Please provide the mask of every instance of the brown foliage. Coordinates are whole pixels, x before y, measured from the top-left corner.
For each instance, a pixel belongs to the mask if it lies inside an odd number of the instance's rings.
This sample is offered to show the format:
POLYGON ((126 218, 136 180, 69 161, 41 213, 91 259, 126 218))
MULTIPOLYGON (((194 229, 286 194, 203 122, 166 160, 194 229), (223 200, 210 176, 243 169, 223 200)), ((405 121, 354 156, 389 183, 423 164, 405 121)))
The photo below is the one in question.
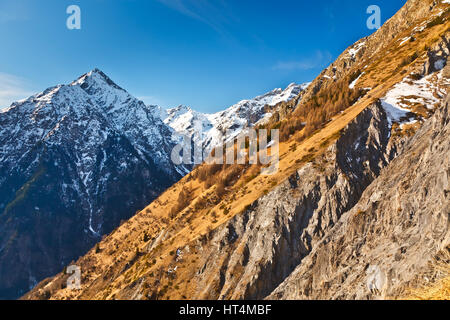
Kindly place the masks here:
POLYGON ((217 196, 219 199, 223 197, 226 193, 226 190, 224 182, 221 180, 217 183, 216 187, 215 192, 217 196))
POLYGON ((186 187, 187 188, 182 189, 180 193, 179 194, 178 199, 176 204, 171 210, 169 214, 169 216, 172 220, 176 215, 183 210, 189 205, 192 200, 192 193, 190 189, 186 187))
POLYGON ((297 132, 303 130, 302 134, 296 137, 296 141, 300 142, 307 138, 322 127, 335 116, 354 104, 359 98, 365 95, 367 91, 360 89, 350 89, 348 85, 361 75, 361 71, 357 70, 356 72, 344 78, 339 81, 323 87, 312 97, 305 101, 302 101, 294 111, 285 120, 280 121, 279 117, 272 118, 269 124, 257 127, 260 129, 264 128, 269 129, 280 129, 280 141, 284 142, 297 132))
POLYGON ((227 168, 223 174, 223 178, 222 179, 224 184, 228 187, 233 185, 238 179, 242 173, 245 167, 242 165, 228 165, 227 168))
POLYGON ((222 170, 222 165, 220 164, 206 164, 206 163, 197 168, 196 175, 196 176, 201 182, 205 182, 213 176, 218 172, 222 170))
POLYGON ((296 132, 304 128, 304 123, 298 118, 294 118, 282 122, 280 128, 280 141, 282 142, 287 141, 290 137, 292 135, 296 132))

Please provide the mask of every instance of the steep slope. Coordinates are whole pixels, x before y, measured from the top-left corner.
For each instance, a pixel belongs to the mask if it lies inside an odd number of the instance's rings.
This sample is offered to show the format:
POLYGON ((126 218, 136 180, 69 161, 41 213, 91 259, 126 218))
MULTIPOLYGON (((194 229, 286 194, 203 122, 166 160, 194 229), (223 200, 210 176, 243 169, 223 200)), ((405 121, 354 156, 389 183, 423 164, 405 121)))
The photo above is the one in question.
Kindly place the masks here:
POLYGON ((183 275, 183 279, 189 278, 195 285, 195 291, 190 291, 184 295, 201 299, 262 299, 272 291, 282 279, 286 278, 316 244, 328 228, 338 221, 341 215, 355 204, 361 193, 380 171, 397 154, 397 145, 389 140, 390 133, 388 120, 380 104, 375 104, 365 110, 343 130, 338 141, 330 147, 327 152, 313 163, 301 168, 273 190, 252 203, 251 207, 210 232, 205 241, 197 240, 183 248, 179 248, 178 257, 182 256, 183 260, 173 262, 170 267, 179 269, 188 265, 191 272, 189 276, 183 275))
POLYGON ((171 127, 178 133, 193 139, 196 144, 202 146, 207 153, 214 148, 234 139, 238 135, 245 129, 262 123, 271 117, 273 110, 283 103, 298 99, 299 95, 307 88, 309 84, 305 84, 299 85, 292 83, 285 90, 277 89, 249 100, 244 100, 230 107, 223 111, 212 114, 205 114, 197 112, 186 106, 181 106, 168 110, 164 117, 164 122, 171 127))
POLYGON ((68 85, 60 85, 12 105, 0 112, 0 298, 13 298, 21 295, 45 277, 59 271, 65 265, 91 247, 103 234, 111 232, 121 221, 129 218, 136 210, 140 209, 188 172, 185 167, 176 167, 169 161, 173 144, 170 139, 172 132, 159 118, 155 111, 131 96, 99 70, 94 70, 68 85))
POLYGON ((403 154, 393 161, 367 189, 355 207, 344 215, 301 264, 268 298, 275 299, 368 299, 396 297, 405 297, 408 293, 407 289, 429 283, 445 274, 443 270, 434 270, 428 266, 436 257, 446 264, 448 273, 450 266, 450 147, 450 97, 446 103, 418 132, 408 143, 403 154))
MULTIPOLYGON (((371 45, 355 54, 350 47, 334 64, 337 77, 320 75, 295 103, 295 111, 290 104, 280 107, 266 124, 267 128, 280 128, 283 137, 279 147, 280 162, 278 172, 271 176, 260 175, 262 166, 233 165, 215 166, 201 165, 139 213, 104 239, 97 250, 93 250, 74 263, 83 269, 81 290, 74 291, 65 287, 68 275, 63 272, 42 282, 23 298, 32 299, 194 299, 265 298, 300 268, 324 238, 359 201, 364 192, 403 150, 416 132, 440 108, 449 88, 449 6, 447 2, 410 0, 387 24, 365 41, 371 45), (352 63, 345 63, 349 52, 356 57, 352 63), (398 41, 413 34, 415 41, 398 41)), ((421 266, 410 265, 411 273, 421 266)), ((438 245, 435 237, 431 242, 438 245)))

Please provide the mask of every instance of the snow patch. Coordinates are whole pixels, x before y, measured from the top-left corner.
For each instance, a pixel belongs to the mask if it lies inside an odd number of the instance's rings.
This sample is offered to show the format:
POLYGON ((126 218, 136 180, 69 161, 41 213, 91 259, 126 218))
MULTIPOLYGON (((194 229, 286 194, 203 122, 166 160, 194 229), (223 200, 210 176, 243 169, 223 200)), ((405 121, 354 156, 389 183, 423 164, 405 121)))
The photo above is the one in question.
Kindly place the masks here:
POLYGON ((410 40, 411 40, 412 37, 408 36, 410 37, 406 37, 402 39, 399 40, 401 41, 399 45, 400 46, 401 46, 410 40))
POLYGON ((388 115, 389 121, 392 125, 393 122, 404 123, 410 119, 408 113, 412 112, 411 105, 420 104, 431 110, 433 110, 436 104, 438 104, 445 93, 436 85, 435 80, 442 81, 442 71, 429 75, 419 80, 414 81, 407 77, 393 87, 381 101, 382 104, 388 115))
POLYGON ((362 76, 365 72, 362 72, 349 86, 350 89, 354 89, 356 85, 356 84, 358 81, 362 76))
POLYGON ((348 50, 348 54, 353 58, 355 58, 358 52, 365 46, 365 42, 362 42, 358 44, 348 50))

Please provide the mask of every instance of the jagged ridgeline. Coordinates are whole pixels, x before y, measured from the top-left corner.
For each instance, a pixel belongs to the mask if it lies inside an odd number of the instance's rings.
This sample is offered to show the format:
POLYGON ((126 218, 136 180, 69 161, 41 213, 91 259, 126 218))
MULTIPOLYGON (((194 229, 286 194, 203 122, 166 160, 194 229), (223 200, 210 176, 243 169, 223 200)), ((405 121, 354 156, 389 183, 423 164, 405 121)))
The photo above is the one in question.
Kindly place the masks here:
POLYGON ((280 158, 279 171, 270 176, 261 175, 261 165, 241 165, 199 166, 160 196, 143 210, 114 231, 74 264, 82 268, 82 289, 77 291, 66 288, 67 274, 61 273, 42 282, 23 298, 32 299, 236 299, 348 298, 369 299, 406 297, 423 284, 426 275, 430 286, 447 284, 449 239, 448 105, 445 101, 449 87, 450 4, 446 1, 409 0, 402 9, 374 34, 355 43, 293 100, 281 104, 261 126, 281 129, 280 158))

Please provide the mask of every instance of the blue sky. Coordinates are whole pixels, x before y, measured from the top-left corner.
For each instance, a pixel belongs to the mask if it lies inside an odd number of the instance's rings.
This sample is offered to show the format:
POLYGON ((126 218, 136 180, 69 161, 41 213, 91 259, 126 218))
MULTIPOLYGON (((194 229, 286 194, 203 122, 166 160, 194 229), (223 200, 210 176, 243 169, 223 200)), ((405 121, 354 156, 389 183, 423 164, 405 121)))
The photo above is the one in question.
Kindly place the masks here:
POLYGON ((292 82, 302 83, 312 80, 346 48, 359 39, 372 33, 366 26, 368 6, 374 4, 380 6, 383 22, 392 16, 407 1, 403 0, 324 0, 320 1, 302 0, 214 0, 40 0, 0 0, 0 107, 60 83, 67 83, 97 66, 132 94, 148 103, 158 104, 164 107, 173 107, 183 103, 203 112, 218 111, 243 99, 250 98, 278 87, 285 87, 292 82), (66 8, 73 3, 81 7, 81 30, 68 30, 66 8))

